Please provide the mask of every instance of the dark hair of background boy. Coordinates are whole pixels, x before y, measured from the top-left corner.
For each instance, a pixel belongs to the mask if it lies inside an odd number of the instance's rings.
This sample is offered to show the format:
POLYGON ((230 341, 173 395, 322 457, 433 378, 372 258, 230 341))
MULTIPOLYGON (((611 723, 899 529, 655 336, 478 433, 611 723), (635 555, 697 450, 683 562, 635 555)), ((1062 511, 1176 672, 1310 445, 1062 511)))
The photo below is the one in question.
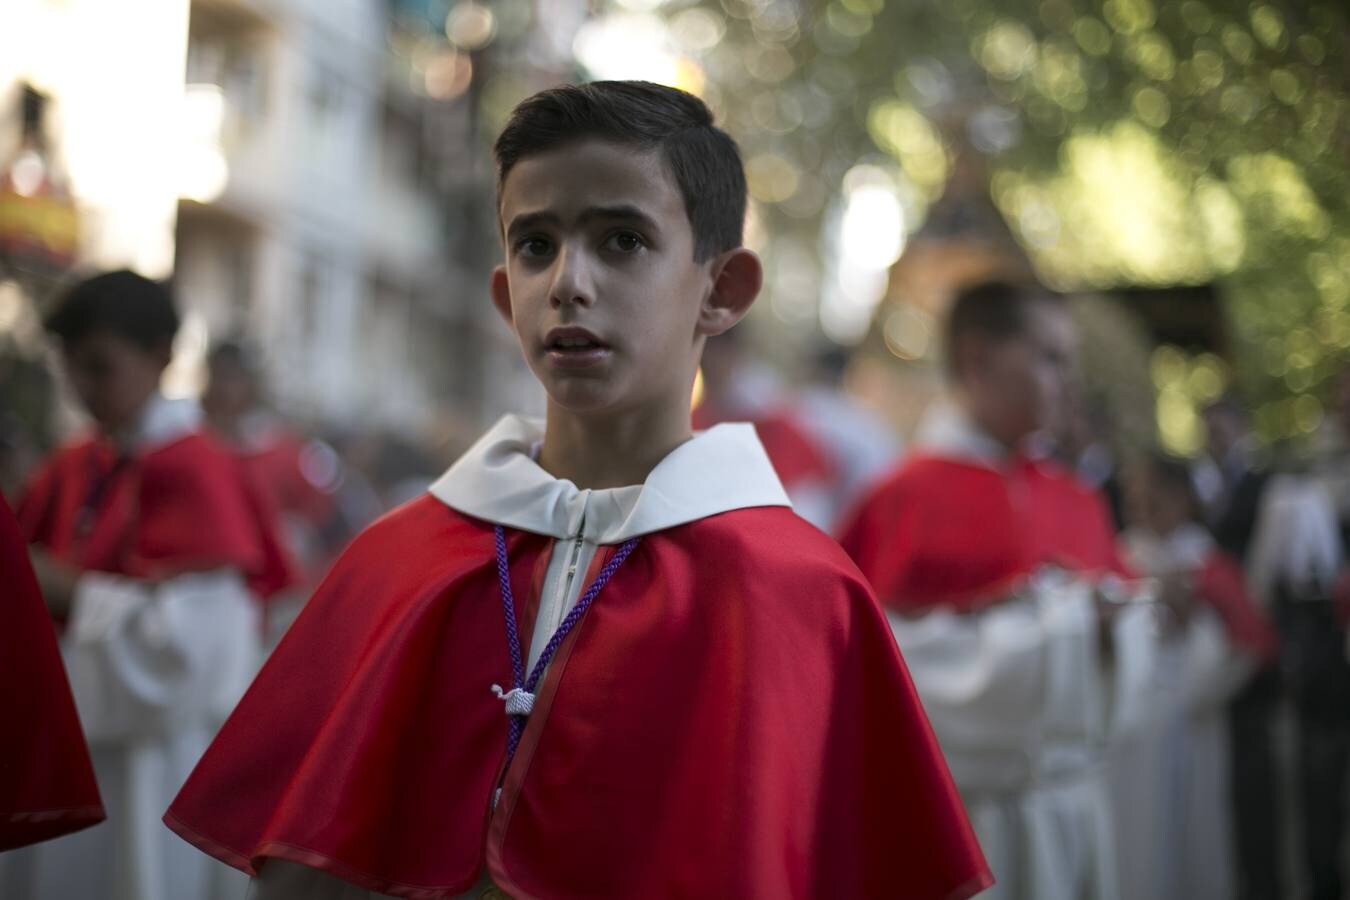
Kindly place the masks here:
POLYGON ((94 334, 113 334, 144 350, 154 352, 171 344, 179 326, 179 318, 170 292, 164 284, 127 270, 118 270, 94 276, 76 283, 60 296, 45 321, 45 328, 68 346, 94 334))
POLYGON ((602 81, 550 89, 529 97, 517 106, 494 146, 499 197, 508 174, 520 160, 585 139, 599 139, 645 151, 658 150, 682 196, 694 239, 694 258, 698 263, 741 245, 746 206, 746 182, 740 154, 732 138, 713 124, 712 114, 703 102, 687 92, 647 82, 631 81, 602 81))
POLYGON ((1031 327, 1031 310, 1038 304, 1047 304, 1054 308, 1061 308, 1064 302, 1063 297, 1037 285, 1024 285, 1000 281, 991 281, 977 284, 959 291, 948 313, 944 335, 945 358, 949 376, 955 380, 960 378, 957 348, 968 336, 978 335, 999 341, 1025 336, 1031 327))

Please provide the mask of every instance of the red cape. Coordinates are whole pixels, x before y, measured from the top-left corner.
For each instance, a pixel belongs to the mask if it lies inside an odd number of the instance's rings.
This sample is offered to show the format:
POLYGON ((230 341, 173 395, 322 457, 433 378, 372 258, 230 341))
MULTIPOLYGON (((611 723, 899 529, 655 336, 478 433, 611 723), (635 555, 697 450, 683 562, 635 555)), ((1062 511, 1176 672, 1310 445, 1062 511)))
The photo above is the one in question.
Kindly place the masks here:
POLYGON ((1198 598, 1213 609, 1222 621, 1231 641, 1266 662, 1274 662, 1279 654, 1279 636, 1254 602, 1247 590, 1243 573, 1239 565, 1217 548, 1196 575, 1195 588, 1198 598))
POLYGON ((265 497, 250 487, 237 461, 223 448, 202 434, 193 433, 117 464, 112 448, 101 440, 85 440, 57 452, 36 474, 17 508, 20 525, 28 541, 43 545, 54 555, 81 568, 143 578, 160 578, 223 567, 237 568, 248 576, 252 590, 265 597, 294 582, 293 568, 278 535, 275 513, 265 497), (78 521, 100 478, 105 480, 92 526, 83 532, 78 521))
POLYGON ((4 747, 0 754, 0 852, 75 831, 102 821, 105 817, 86 746, 60 656, 53 626, 30 566, 26 547, 9 507, 0 498, 0 568, 5 586, 0 602, 0 720, 5 723, 4 747))
MULTIPOLYGON (((756 418, 752 423, 776 473, 784 488, 790 491, 798 485, 808 482, 831 483, 835 476, 834 466, 828 455, 796 420, 790 412, 783 411, 756 418)), ((698 407, 693 413, 693 427, 697 430, 704 430, 720 422, 733 420, 735 416, 725 416, 705 404, 698 407)))
MULTIPOLYGON (((425 497, 397 510, 366 531, 340 559, 224 727, 165 817, 170 827, 205 851, 251 873, 269 856, 321 868, 368 889, 408 898, 448 897, 471 888, 486 863, 495 882, 513 896, 559 898, 712 896, 965 898, 992 881, 886 623, 865 584, 833 543, 783 507, 743 509, 646 536, 564 643, 547 672, 495 813, 490 802, 505 754, 507 718, 490 685, 510 683, 511 673, 490 526, 425 497)), ((522 635, 530 634, 552 539, 508 530, 509 554, 522 635)), ((598 552, 589 578, 612 556, 613 547, 598 552)))
POLYGON ((939 605, 970 612, 1001 600, 1012 587, 1046 563, 1076 571, 1130 573, 1119 556, 1105 503, 1093 490, 1050 461, 1019 459, 1004 472, 976 463, 919 453, 906 460, 862 501, 842 533, 841 544, 862 570, 883 602, 898 611, 912 612, 939 605))
POLYGON ((321 524, 333 513, 333 497, 320 489, 305 475, 303 460, 306 446, 298 437, 286 432, 276 434, 266 446, 256 449, 238 449, 234 452, 248 476, 273 502, 277 509, 314 524, 321 524))

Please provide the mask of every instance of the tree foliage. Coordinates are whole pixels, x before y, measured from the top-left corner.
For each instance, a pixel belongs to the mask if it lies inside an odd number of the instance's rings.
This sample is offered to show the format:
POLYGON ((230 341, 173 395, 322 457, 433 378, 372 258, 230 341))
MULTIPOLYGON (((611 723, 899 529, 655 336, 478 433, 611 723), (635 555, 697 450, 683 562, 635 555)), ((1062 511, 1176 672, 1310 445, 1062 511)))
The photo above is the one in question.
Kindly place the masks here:
MULTIPOLYGON (((1272 439, 1296 436, 1317 426, 1327 380, 1350 356, 1350 19, 1340 3, 1219 0, 889 0, 725 0, 663 7, 673 37, 703 67, 706 93, 746 149, 752 189, 766 232, 799 247, 815 241, 846 171, 862 160, 884 158, 913 193, 914 219, 945 189, 957 148, 974 149, 988 161, 990 195, 1047 283, 1069 290, 1216 283, 1224 299, 1232 335, 1233 379, 1255 403, 1259 426, 1272 439)), ((1166 365, 1160 377, 1196 381, 1193 400, 1224 385, 1166 365)))

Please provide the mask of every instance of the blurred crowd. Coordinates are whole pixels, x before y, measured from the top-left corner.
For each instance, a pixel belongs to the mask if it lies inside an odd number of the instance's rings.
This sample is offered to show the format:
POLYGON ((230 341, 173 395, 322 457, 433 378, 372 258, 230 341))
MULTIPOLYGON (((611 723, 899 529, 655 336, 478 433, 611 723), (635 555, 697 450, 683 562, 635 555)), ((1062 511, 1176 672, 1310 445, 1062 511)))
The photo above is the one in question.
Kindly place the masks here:
MULTIPOLYGON (((1325 427, 1306 446, 1275 451, 1260 442, 1240 398, 1228 394, 1204 410, 1205 452, 1195 459, 1125 452, 1113 431, 1114 412, 1085 394, 1074 374, 1075 338, 1064 300, 1034 289, 994 284, 958 295, 946 325, 949 388, 908 441, 846 387, 847 353, 823 352, 803 383, 780 378, 735 331, 708 344, 693 414, 696 429, 731 420, 752 422, 798 513, 844 542, 883 602, 999 881, 999 897, 1244 898, 1342 898, 1350 734, 1347 553, 1350 549, 1350 368, 1341 376, 1325 427), (1086 624, 1079 631, 1046 624, 1069 608, 1067 579, 1087 587, 1086 624), (1008 748, 1033 774, 1002 774, 1008 748), (1035 717, 1015 712, 1034 693, 1035 717)), ((71 288, 46 324, 61 350, 66 382, 92 418, 92 430, 23 474, 11 496, 53 616, 64 627, 71 683, 92 692, 79 709, 100 770, 100 785, 113 823, 174 857, 157 817, 244 685, 351 537, 383 512, 422 493, 460 448, 420 447, 389 435, 307 430, 270 403, 263 368, 245 341, 213 346, 201 400, 166 400, 157 390, 177 321, 163 285, 116 271, 71 288), (198 629, 189 644, 210 661, 201 690, 157 702, 173 707, 172 726, 146 712, 158 670, 123 671, 124 658, 80 656, 89 630, 114 626, 87 621, 99 589, 103 614, 134 641, 150 641, 162 622, 141 621, 124 592, 145 589, 164 601, 205 591, 266 599, 257 625, 241 599, 239 622, 185 618, 173 627, 198 629), (191 540, 184 532, 218 529, 221 500, 156 505, 155 492, 172 493, 186 434, 205 442, 197 452, 255 503, 248 526, 280 544, 266 561, 229 548, 219 533, 191 540), (218 554, 230 582, 195 583, 176 554, 218 554), (133 546, 99 546, 106 519, 132 521, 133 546), (150 752, 141 739, 165 729, 180 737, 192 737, 150 752), (80 570, 100 570, 114 580, 95 590, 80 570), (223 694, 222 659, 238 670, 223 694)), ((86 860, 77 877, 47 845, 0 857, 3 896, 80 896, 86 879, 132 879, 106 828, 71 837, 86 860)), ((188 898, 240 888, 213 869, 197 873, 188 898)))

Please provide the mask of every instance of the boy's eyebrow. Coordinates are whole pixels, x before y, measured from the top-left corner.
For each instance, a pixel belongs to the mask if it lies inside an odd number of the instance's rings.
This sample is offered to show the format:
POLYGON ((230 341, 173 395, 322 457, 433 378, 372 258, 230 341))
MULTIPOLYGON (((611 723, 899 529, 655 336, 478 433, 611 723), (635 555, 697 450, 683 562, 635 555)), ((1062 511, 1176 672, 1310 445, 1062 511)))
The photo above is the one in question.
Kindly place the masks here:
MULTIPOLYGON (((609 206, 591 206, 582 211, 577 218, 579 225, 598 220, 615 220, 626 221, 650 230, 658 230, 655 220, 636 206, 624 204, 609 206)), ((524 230, 541 225, 558 225, 562 219, 554 213, 545 211, 524 213, 512 219, 506 230, 508 238, 524 230)))

